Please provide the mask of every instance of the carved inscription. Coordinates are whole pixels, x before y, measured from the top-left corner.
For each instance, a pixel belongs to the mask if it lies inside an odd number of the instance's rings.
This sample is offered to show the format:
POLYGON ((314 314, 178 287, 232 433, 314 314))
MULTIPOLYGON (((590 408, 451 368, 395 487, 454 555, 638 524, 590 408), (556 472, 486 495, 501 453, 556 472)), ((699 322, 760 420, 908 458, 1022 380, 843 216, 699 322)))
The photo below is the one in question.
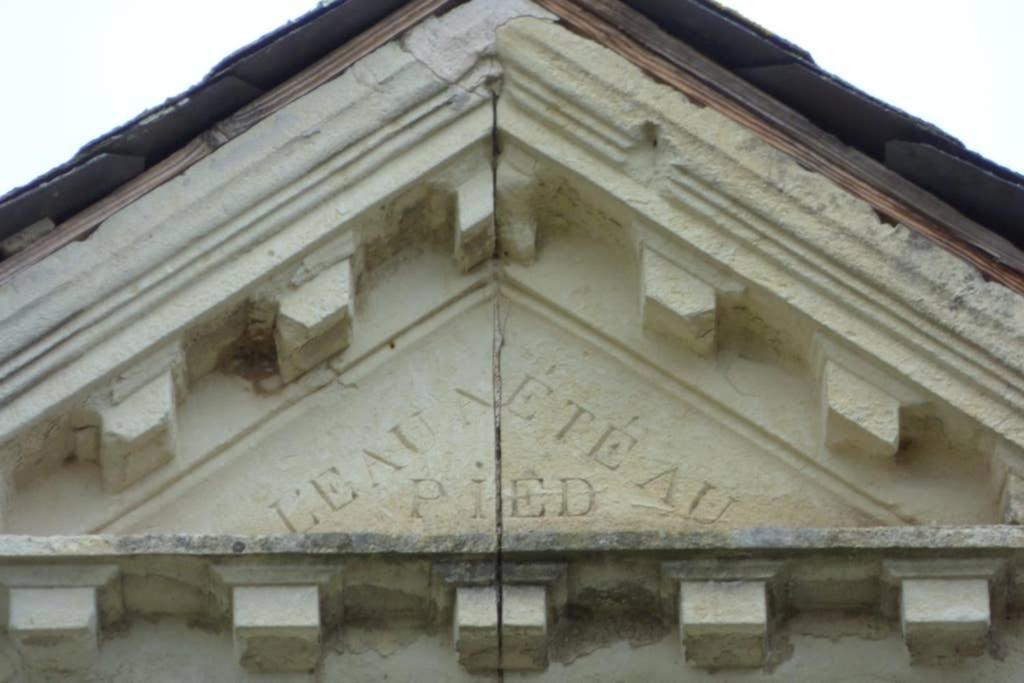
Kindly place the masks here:
POLYGON ((318 496, 324 505, 330 510, 336 512, 341 510, 354 501, 358 495, 352 485, 343 478, 337 467, 332 466, 309 480, 308 483, 309 489, 298 487, 276 501, 270 506, 276 513, 287 529, 294 533, 307 531, 321 522, 315 511, 319 505, 309 505, 308 497, 312 495, 318 496))
POLYGON ((650 501, 632 503, 633 507, 647 508, 667 513, 681 512, 685 517, 704 524, 711 524, 718 521, 737 500, 727 492, 705 481, 690 479, 679 475, 680 467, 673 467, 645 480, 633 482, 636 487, 650 497, 650 501))
MULTIPOLYGON (((537 465, 545 470, 544 462, 558 462, 559 474, 531 471, 507 474, 503 484, 506 515, 519 519, 584 518, 620 506, 651 510, 652 514, 679 516, 705 525, 720 521, 738 499, 728 491, 688 474, 678 465, 657 472, 643 456, 643 434, 638 416, 616 420, 603 415, 587 403, 567 394, 547 379, 526 374, 514 384, 503 405, 511 423, 519 420, 537 449, 537 465)), ((300 534, 347 513, 352 505, 383 490, 391 510, 413 522, 429 521, 436 514, 482 520, 492 515, 493 478, 476 474, 494 454, 480 453, 475 461, 464 454, 450 452, 459 445, 437 437, 439 418, 468 427, 492 418, 491 401, 478 393, 457 386, 453 391, 453 410, 442 417, 417 411, 385 430, 375 439, 337 454, 345 455, 280 494, 269 506, 284 530, 300 534), (457 463, 453 473, 442 476, 434 466, 440 456, 443 462, 468 459, 463 472, 457 463)))
POLYGON ((507 509, 512 518, 570 517, 585 516, 602 509, 602 496, 611 495, 637 509, 647 509, 658 514, 679 516, 701 524, 712 524, 719 521, 738 500, 733 494, 702 479, 687 476, 683 468, 676 466, 652 473, 643 456, 642 431, 639 427, 639 415, 617 421, 602 415, 590 405, 561 389, 547 378, 527 374, 514 384, 505 405, 510 420, 518 420, 527 431, 531 446, 536 448, 535 460, 542 468, 545 461, 558 461, 563 471, 574 463, 589 463, 623 484, 614 484, 609 491, 593 486, 594 477, 584 472, 577 476, 543 477, 539 474, 514 478, 506 487, 507 509))
POLYGON ((533 422, 539 414, 550 418, 551 440, 559 446, 584 455, 606 469, 616 471, 626 462, 638 444, 639 438, 628 432, 639 418, 635 417, 620 426, 597 414, 577 400, 564 396, 544 381, 526 374, 515 387, 506 404, 509 413, 527 422, 533 422))
POLYGON ((510 516, 520 518, 553 516, 564 517, 585 517, 595 509, 596 495, 595 489, 587 479, 574 477, 564 477, 553 481, 531 477, 511 480, 511 499, 510 516))
MULTIPOLYGON (((330 518, 341 514, 364 494, 385 486, 398 486, 400 499, 406 504, 405 514, 411 519, 420 520, 458 496, 471 501, 468 513, 473 518, 483 518, 486 478, 473 478, 467 486, 454 486, 437 478, 422 475, 423 467, 440 445, 428 416, 417 410, 387 430, 371 443, 348 452, 347 465, 331 465, 290 489, 271 503, 269 507, 286 530, 295 533, 308 532, 330 518), (352 463, 360 465, 353 470, 352 463)), ((470 394, 462 391, 464 400, 470 394)), ((473 403, 480 408, 475 397, 473 403)))
POLYGON ((413 479, 412 483, 414 487, 414 502, 412 508, 412 517, 416 519, 422 519, 421 506, 427 503, 435 502, 447 496, 443 484, 439 481, 435 479, 413 479))

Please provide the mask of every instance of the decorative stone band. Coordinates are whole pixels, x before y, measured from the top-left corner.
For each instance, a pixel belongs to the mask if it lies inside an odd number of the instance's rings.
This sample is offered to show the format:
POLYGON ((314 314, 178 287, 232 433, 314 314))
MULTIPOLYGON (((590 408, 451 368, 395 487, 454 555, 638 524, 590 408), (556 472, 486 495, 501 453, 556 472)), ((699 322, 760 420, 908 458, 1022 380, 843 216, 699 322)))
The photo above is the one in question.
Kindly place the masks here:
POLYGON ((9 604, 8 633, 27 671, 88 671, 102 645, 104 628, 133 629, 134 620, 185 619, 232 632, 239 664, 252 672, 308 671, 320 666, 323 647, 340 629, 418 624, 427 632, 450 630, 459 661, 470 671, 537 670, 562 656, 558 647, 579 635, 587 620, 623 620, 641 614, 670 628, 676 623, 690 666, 714 669, 772 666, 789 655, 773 644, 794 617, 826 620, 839 611, 884 616, 900 623, 914 664, 985 652, 990 633, 1024 606, 1024 529, 1010 526, 983 527, 848 529, 758 529, 721 533, 665 533, 504 534, 500 569, 493 537, 485 535, 433 536, 315 534, 270 536, 120 536, 44 537, 0 536, 0 615, 9 604))

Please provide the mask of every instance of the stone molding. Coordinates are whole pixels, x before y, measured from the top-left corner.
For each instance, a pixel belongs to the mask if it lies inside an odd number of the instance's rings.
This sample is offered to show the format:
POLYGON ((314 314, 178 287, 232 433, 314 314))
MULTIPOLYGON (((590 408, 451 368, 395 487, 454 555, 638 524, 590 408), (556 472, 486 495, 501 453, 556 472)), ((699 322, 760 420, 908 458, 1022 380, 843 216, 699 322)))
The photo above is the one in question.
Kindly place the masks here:
MULTIPOLYGON (((94 235, 19 273, 0 302, 0 529, 115 531, 174 527, 174 514, 209 503, 196 486, 232 471, 265 442, 273 464, 248 497, 217 506, 202 528, 227 528, 252 506, 265 516, 245 523, 291 535, 0 536, 0 581, 10 634, 30 668, 52 672, 56 659, 87 671, 110 625, 174 615, 232 632, 236 660, 250 672, 304 672, 318 668, 326 635, 377 618, 449 634, 462 667, 479 672, 544 670, 567 628, 588 618, 639 613, 678 633, 688 665, 709 670, 771 667, 787 654, 775 644, 787 620, 838 610, 881 615, 900 627, 915 665, 983 653, 1024 602, 1024 531, 1011 526, 916 527, 929 521, 1020 521, 1024 454, 1022 302, 816 176, 716 113, 649 79, 606 49, 570 33, 531 3, 473 0, 375 51, 338 78, 278 112, 105 222, 94 235), (454 375, 486 356, 479 386, 452 385, 394 420, 358 413, 339 428, 367 471, 365 488, 354 486, 342 460, 310 457, 317 469, 289 471, 288 460, 310 455, 274 450, 291 419, 363 401, 358 382, 422 343, 425 357, 454 375), (740 493, 681 470, 679 427, 688 420, 702 442, 725 452, 728 439, 754 482, 740 493), (545 354, 555 346, 589 369, 606 357, 621 373, 567 392, 545 354), (751 396, 730 372, 746 342, 771 349, 773 361, 745 366, 772 391, 751 396), (899 470, 909 441, 934 436, 946 460, 919 453, 927 483, 899 470), (641 467, 628 459, 656 409, 667 412, 654 455, 641 467), (963 505, 949 512, 908 497, 927 497, 950 462, 968 472, 940 492, 963 505), (784 529, 821 511, 866 528, 784 529), (514 347, 510 311, 542 332, 536 347, 514 347), (438 424, 474 424, 473 439, 453 438, 424 411, 450 407, 438 424), (623 392, 631 413, 605 413, 607 387, 623 392), (247 385, 233 394, 219 384, 199 386, 220 371, 247 385), (627 383, 642 383, 662 401, 641 407, 627 383), (458 476, 458 492, 433 469, 437 452, 458 476), (572 457, 540 458, 542 439, 572 457), (43 630, 64 654, 32 645, 43 630), (341 519, 377 492, 359 519, 341 519), (782 471, 796 493, 773 491, 782 471), (590 518, 609 489, 607 516, 590 518), (227 401, 212 421, 195 414, 227 401), (401 471, 403 487, 380 484, 401 471), (427 511, 452 503, 437 519, 427 511)), ((379 406, 420 377, 365 398, 379 406)))
MULTIPOLYGON (((772 649, 773 633, 794 619, 826 619, 837 610, 883 614, 902 627, 915 662, 927 664, 952 656, 983 655, 991 629, 1008 628, 1024 604, 1024 585, 1019 578, 1024 555, 1024 532, 1015 527, 949 528, 925 539, 917 529, 791 531, 763 539, 747 532, 719 536, 714 544, 694 533, 657 546, 638 536, 600 553, 572 538, 547 537, 544 549, 509 548, 497 585, 493 556, 484 549, 466 553, 473 539, 454 537, 432 549, 400 537, 352 538, 311 534, 303 537, 173 536, 31 538, 4 537, 0 546, 0 577, 4 605, 14 591, 14 633, 20 632, 25 605, 39 604, 32 590, 98 591, 95 618, 67 631, 68 645, 104 641, 99 627, 130 629, 135 620, 182 616, 235 632, 236 651, 243 666, 255 671, 307 670, 316 666, 322 634, 358 625, 369 617, 358 606, 375 595, 395 595, 373 616, 384 624, 404 622, 413 613, 424 630, 451 625, 456 649, 470 670, 533 670, 545 667, 552 638, 564 638, 563 628, 579 628, 587 619, 650 610, 667 624, 678 623, 691 665, 713 669, 767 666, 781 655, 772 649), (933 587, 949 600, 963 594, 964 609, 942 609, 942 623, 928 616, 933 587), (158 596, 172 578, 189 576, 189 582, 174 579, 175 601, 167 602, 158 596), (307 646, 284 650, 274 645, 298 639, 307 646), (506 616, 497 619, 499 584, 506 616), (278 657, 283 652, 304 652, 305 658, 278 657), (997 619, 988 617, 990 589, 997 619), (497 629, 503 632, 502 659, 497 644, 497 629), (756 607, 764 618, 742 617, 756 607)), ((88 669, 88 656, 74 659, 88 669)))
MULTIPOLYGON (((552 174, 595 192, 605 212, 620 222, 623 258, 641 262, 638 285, 642 326, 656 336, 666 334, 714 361, 725 304, 764 293, 814 330, 790 350, 814 366, 821 347, 832 349, 822 372, 824 442, 829 448, 892 455, 904 440, 899 423, 908 406, 966 421, 985 432, 978 447, 999 453, 995 486, 1021 466, 1024 424, 1016 408, 1024 398, 1019 345, 1020 303, 993 285, 953 287, 971 281, 966 267, 930 245, 915 252, 928 267, 907 264, 907 230, 885 225, 866 207, 823 179, 806 172, 713 111, 704 111, 642 76, 621 58, 552 24, 532 4, 519 2, 487 20, 488 3, 478 0, 365 57, 339 78, 271 116, 177 178, 110 218, 88 243, 72 245, 14 279, 0 317, 6 331, 0 381, 2 461, 24 481, 53 468, 69 451, 84 460, 99 459, 110 492, 128 490, 131 508, 196 464, 175 464, 175 412, 188 397, 181 380, 163 411, 104 407, 112 423, 134 425, 130 434, 102 430, 103 417, 84 418, 95 396, 116 392, 117 376, 149 363, 159 348, 173 347, 248 301, 271 325, 282 382, 316 388, 315 369, 331 357, 365 357, 347 349, 358 330, 366 257, 372 262, 383 241, 415 239, 375 219, 376 212, 403 192, 419 192, 451 210, 448 226, 453 260, 468 278, 452 299, 488 281, 527 293, 544 207, 540 188, 552 174), (466 41, 458 76, 439 76, 431 50, 466 41), (510 261, 481 268, 498 243, 510 261), (884 378, 880 390, 853 391, 868 376, 884 378), (364 130, 369 110, 386 123, 373 132, 364 130), (116 260, 118 269, 89 268, 99 258, 116 260), (493 138, 503 145, 493 175, 493 138), (496 97, 488 85, 500 75, 502 86, 496 97), (955 294, 956 310, 939 305, 955 294)), ((910 521, 855 487, 837 489, 885 524, 910 521)), ((815 458, 772 424, 754 424, 792 462, 815 458)), ((180 371, 193 380, 217 360, 197 357, 193 348, 180 371)), ((89 527, 102 529, 118 513, 112 508, 89 527)), ((712 406, 730 401, 708 384, 712 406)))

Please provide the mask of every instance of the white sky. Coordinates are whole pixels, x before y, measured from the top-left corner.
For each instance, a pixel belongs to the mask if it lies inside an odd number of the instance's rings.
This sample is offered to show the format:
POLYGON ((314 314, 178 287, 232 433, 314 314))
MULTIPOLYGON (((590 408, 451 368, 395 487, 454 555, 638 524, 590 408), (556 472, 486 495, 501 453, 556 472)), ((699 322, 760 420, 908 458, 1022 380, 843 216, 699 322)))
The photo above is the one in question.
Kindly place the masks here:
MULTIPOLYGON (((5 103, 0 108, 0 194, 25 183, 71 157, 83 144, 197 82, 222 57, 316 5, 312 0, 0 0, 0 67, 5 103)), ((935 124, 989 158, 1024 173, 1024 85, 1021 29, 1024 25, 1024 0, 727 0, 725 4, 811 52, 820 65, 875 96, 935 124)))

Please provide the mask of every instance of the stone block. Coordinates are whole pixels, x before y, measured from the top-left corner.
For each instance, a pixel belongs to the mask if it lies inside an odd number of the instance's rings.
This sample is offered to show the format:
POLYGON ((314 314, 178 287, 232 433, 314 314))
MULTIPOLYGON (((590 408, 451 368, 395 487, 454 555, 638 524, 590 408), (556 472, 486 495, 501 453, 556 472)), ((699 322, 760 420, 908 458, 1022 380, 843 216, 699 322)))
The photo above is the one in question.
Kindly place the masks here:
POLYGON ((9 595, 9 613, 8 634, 30 670, 53 674, 70 675, 86 671, 94 664, 98 655, 98 615, 96 589, 92 587, 71 587, 67 588, 11 588, 9 595))
POLYGON ((920 578, 903 580, 901 595, 901 623, 905 641, 914 661, 928 661, 980 655, 985 651, 991 623, 989 585, 985 578, 920 578))
POLYGON ((548 612, 547 587, 538 585, 505 585, 502 589, 501 657, 501 668, 506 671, 520 671, 543 670, 547 665, 547 626, 548 612))
MULTIPOLYGON (((172 371, 168 368, 113 405, 100 409, 99 462, 105 487, 108 491, 115 492, 123 490, 174 458, 177 446, 176 390, 172 371)), ((83 442, 77 445, 87 452, 88 435, 87 429, 82 430, 83 442)), ((89 453, 83 452, 83 457, 88 458, 89 453)))
POLYGON ((532 172, 523 171, 513 163, 514 151, 508 150, 499 157, 495 176, 497 228, 502 257, 507 257, 522 263, 532 263, 536 258, 537 228, 537 219, 535 212, 534 184, 535 178, 532 172))
POLYGON ((324 270, 307 282, 281 296, 275 329, 275 336, 280 374, 285 381, 291 381, 323 361, 348 347, 351 334, 351 304, 353 292, 350 258, 324 270))
POLYGON ((235 652, 240 664, 251 672, 294 672, 311 671, 316 668, 320 654, 320 617, 319 590, 317 586, 238 586, 233 589, 233 625, 235 652))
POLYGON ((1024 523, 1024 478, 1015 472, 1007 472, 1001 502, 1003 523, 1019 525, 1024 523))
POLYGON ((825 417, 825 444, 832 449, 886 457, 895 455, 899 447, 899 428, 900 402, 886 392, 832 361, 826 361, 822 377, 822 400, 825 417))
POLYGON ((473 173, 459 185, 456 191, 455 257, 460 270, 465 272, 491 257, 494 251, 495 240, 494 219, 494 187, 493 172, 489 164, 481 164, 475 168, 473 173))
POLYGON ((453 622, 453 637, 460 664, 470 671, 496 671, 499 665, 498 626, 498 600, 497 589, 493 586, 461 586, 456 588, 456 593, 453 622))
POLYGON ((699 354, 708 356, 715 349, 716 309, 716 293, 714 288, 651 249, 645 247, 642 259, 642 297, 641 304, 644 328, 671 336, 699 354))
POLYGON ((767 650, 768 619, 766 584, 762 581, 682 581, 680 585, 680 632, 687 659, 699 667, 711 669, 759 667, 763 662, 767 650))

